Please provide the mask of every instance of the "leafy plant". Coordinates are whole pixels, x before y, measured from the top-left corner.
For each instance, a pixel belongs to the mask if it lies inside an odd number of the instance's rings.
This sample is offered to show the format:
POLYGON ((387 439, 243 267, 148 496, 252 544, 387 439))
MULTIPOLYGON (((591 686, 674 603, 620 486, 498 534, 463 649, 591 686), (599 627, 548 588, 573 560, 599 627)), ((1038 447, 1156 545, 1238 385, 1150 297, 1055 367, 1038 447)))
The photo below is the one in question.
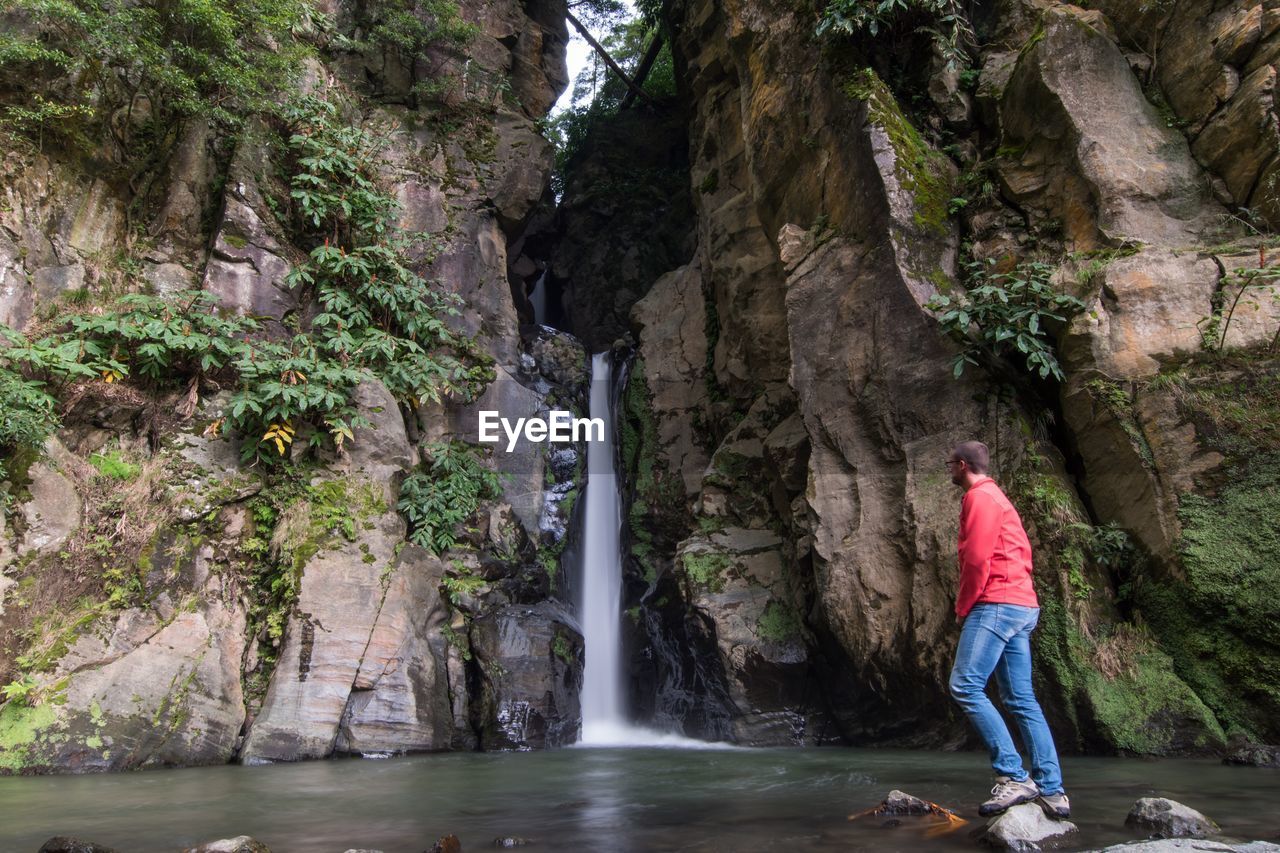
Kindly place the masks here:
MULTIPOLYGON (((39 450, 59 423, 56 399, 46 390, 46 383, 37 379, 29 378, 20 371, 27 361, 13 351, 18 347, 12 344, 8 347, 0 346, 0 457, 9 458, 20 449, 39 450)), ((8 327, 0 325, 0 333, 12 341, 15 334, 8 327)), ((0 463, 0 480, 5 478, 3 463, 0 463)))
MULTIPOLYGON (((1280 280, 1280 264, 1267 262, 1265 245, 1258 248, 1258 265, 1236 268, 1224 277, 1221 283, 1221 294, 1224 296, 1234 290, 1229 303, 1221 296, 1212 313, 1202 324, 1202 339, 1206 349, 1211 348, 1219 354, 1223 351, 1236 310, 1242 301, 1257 309, 1259 305, 1259 298, 1264 294, 1270 297, 1272 301, 1280 301, 1280 293, 1277 289, 1277 284, 1280 280)), ((1277 328, 1267 350, 1274 352, 1280 343, 1280 328, 1277 328)))
POLYGON ((282 109, 293 159, 292 217, 300 242, 317 244, 287 278, 303 302, 315 302, 320 310, 305 324, 291 323, 292 336, 268 336, 256 318, 224 316, 213 293, 191 291, 164 298, 134 293, 121 299, 113 310, 65 317, 59 331, 32 342, 5 328, 10 345, 0 351, 0 386, 7 390, 0 443, 40 443, 56 423, 56 409, 49 385, 90 378, 110 383, 128 379, 158 387, 184 382, 194 389, 207 378, 230 379, 234 390, 226 415, 209 426, 212 434, 229 428, 243 437, 244 458, 283 457, 299 436, 312 448, 329 441, 339 447, 354 437, 354 429, 368 425, 353 402, 355 386, 368 379, 380 379, 400 402, 412 408, 448 395, 470 400, 493 376, 491 357, 447 327, 444 318, 457 312, 458 298, 436 287, 411 269, 412 240, 390 236, 397 205, 377 181, 380 143, 370 131, 340 123, 334 105, 315 98, 303 98, 282 109))
POLYGON ((120 450, 116 449, 104 453, 100 452, 91 455, 88 460, 100 474, 107 479, 119 481, 130 481, 137 477, 141 470, 140 466, 130 461, 123 454, 120 450))
POLYGON ((239 126, 245 115, 266 105, 277 84, 295 72, 304 47, 294 36, 317 18, 305 0, 46 0, 3 0, 0 7, 10 25, 0 35, 0 68, 14 102, 7 110, 6 119, 23 130, 74 132, 76 121, 97 118, 127 152, 139 124, 163 130, 182 118, 202 115, 226 126, 239 126), (51 86, 56 77, 76 80, 75 86, 51 86), (56 101, 44 98, 52 91, 61 93, 56 101), (107 120, 123 112, 125 121, 107 120))
POLYGON ((451 604, 455 607, 459 606, 464 598, 476 595, 486 584, 485 578, 465 573, 458 576, 447 576, 443 578, 441 584, 451 604))
POLYGON ((479 27, 464 20, 454 0, 368 0, 353 7, 356 38, 339 35, 334 41, 334 47, 377 57, 378 61, 397 60, 409 76, 411 105, 416 107, 418 98, 440 99, 446 92, 451 81, 440 73, 441 66, 452 59, 447 48, 464 46, 480 31, 479 27))
POLYGON ((38 684, 30 674, 25 674, 20 678, 0 687, 0 692, 4 697, 4 701, 24 705, 34 704, 38 684))
POLYGON ((966 364, 978 365, 978 355, 984 353, 999 358, 1016 354, 1025 361, 1027 369, 1044 378, 1063 379, 1063 374, 1045 326, 1046 321, 1065 321, 1067 314, 1083 309, 1084 303, 1072 296, 1056 292, 1049 281, 1055 267, 1039 261, 1026 262, 1008 271, 999 271, 994 259, 968 263, 968 292, 957 296, 937 295, 926 306, 940 313, 939 321, 945 331, 965 347, 952 362, 955 377, 960 377, 966 364))
POLYGON ((409 540, 438 554, 456 545, 458 528, 470 518, 484 500, 496 499, 501 496, 501 481, 497 473, 485 467, 477 449, 457 441, 432 443, 428 448, 432 460, 426 471, 412 474, 403 482, 397 508, 409 524, 409 540))
POLYGON ((968 65, 967 48, 976 43, 974 33, 960 0, 831 0, 824 8, 817 29, 818 36, 868 34, 873 38, 887 31, 910 29, 931 35, 943 59, 952 67, 968 65))

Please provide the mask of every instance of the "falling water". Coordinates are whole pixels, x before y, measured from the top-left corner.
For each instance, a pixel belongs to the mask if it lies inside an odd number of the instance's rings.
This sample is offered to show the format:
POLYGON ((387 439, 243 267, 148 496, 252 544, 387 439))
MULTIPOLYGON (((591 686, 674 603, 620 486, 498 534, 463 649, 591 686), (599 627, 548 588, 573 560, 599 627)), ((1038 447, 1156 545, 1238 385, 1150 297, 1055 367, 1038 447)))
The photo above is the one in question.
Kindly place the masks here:
POLYGON ((600 744, 626 742, 629 728, 623 714, 620 629, 621 567, 619 537, 621 518, 618 482, 614 467, 612 414, 611 409, 612 369, 609 352, 593 355, 590 401, 590 417, 603 419, 605 426, 603 440, 588 442, 587 463, 588 479, 585 497, 582 600, 581 615, 585 648, 585 661, 581 703, 583 725, 581 743, 600 744))
POLYGON ((538 278, 532 291, 529 295, 534 314, 534 322, 538 324, 547 324, 547 288, 546 279, 548 273, 544 272, 538 278))
POLYGON ((581 693, 582 733, 579 746, 655 746, 679 748, 726 748, 727 744, 711 744, 686 738, 677 733, 661 732, 633 725, 626 719, 621 641, 621 593, 622 565, 620 544, 621 496, 614 462, 611 355, 607 352, 593 355, 590 416, 604 421, 603 440, 588 442, 582 566, 583 581, 580 608, 585 654, 584 675, 581 693))

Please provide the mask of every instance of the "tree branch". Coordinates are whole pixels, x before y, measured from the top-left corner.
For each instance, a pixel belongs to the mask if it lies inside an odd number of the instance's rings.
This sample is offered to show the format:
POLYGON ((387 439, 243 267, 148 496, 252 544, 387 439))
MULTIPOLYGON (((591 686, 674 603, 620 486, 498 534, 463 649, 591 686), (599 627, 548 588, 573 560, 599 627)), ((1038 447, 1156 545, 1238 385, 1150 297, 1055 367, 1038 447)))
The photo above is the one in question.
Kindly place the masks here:
POLYGON ((635 88, 628 91, 621 103, 622 110, 628 108, 634 100, 637 92, 643 92, 642 87, 660 52, 663 40, 661 30, 656 30, 650 43, 637 69, 634 81, 635 88))
POLYGON ((605 62, 606 64, 627 87, 630 92, 635 94, 648 103, 653 104, 652 98, 635 84, 612 58, 603 47, 590 33, 582 23, 570 12, 566 12, 567 19, 579 33, 605 62))

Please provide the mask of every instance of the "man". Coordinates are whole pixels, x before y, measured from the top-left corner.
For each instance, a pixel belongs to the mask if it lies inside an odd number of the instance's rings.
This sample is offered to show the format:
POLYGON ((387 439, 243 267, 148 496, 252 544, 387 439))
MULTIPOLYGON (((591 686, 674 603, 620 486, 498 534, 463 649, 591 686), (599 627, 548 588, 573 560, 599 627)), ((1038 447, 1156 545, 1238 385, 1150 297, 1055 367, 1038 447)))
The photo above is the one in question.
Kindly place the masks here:
POLYGON ((994 815, 1020 803, 1036 800, 1051 817, 1066 818, 1070 813, 1054 742, 1031 684, 1030 636, 1040 613, 1031 577, 1032 565, 1030 544, 1016 509, 989 475, 989 450, 982 442, 968 441, 957 445, 946 464, 953 483, 967 489, 962 499, 959 539, 960 584, 955 610, 961 633, 949 689, 985 742, 998 777, 990 798, 978 808, 981 816, 994 815), (1023 743, 1030 750, 1033 773, 1027 775, 1005 722, 984 691, 994 671, 1005 708, 1015 717, 1023 743))

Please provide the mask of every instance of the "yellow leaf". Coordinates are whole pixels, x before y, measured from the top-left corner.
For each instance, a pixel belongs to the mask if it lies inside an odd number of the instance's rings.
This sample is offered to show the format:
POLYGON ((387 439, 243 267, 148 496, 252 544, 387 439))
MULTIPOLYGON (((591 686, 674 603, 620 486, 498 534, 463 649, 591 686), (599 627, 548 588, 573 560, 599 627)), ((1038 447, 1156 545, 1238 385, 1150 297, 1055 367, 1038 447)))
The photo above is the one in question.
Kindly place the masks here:
POLYGON ((277 437, 275 440, 276 447, 277 445, 279 455, 283 456, 285 451, 285 446, 283 442, 277 437))

